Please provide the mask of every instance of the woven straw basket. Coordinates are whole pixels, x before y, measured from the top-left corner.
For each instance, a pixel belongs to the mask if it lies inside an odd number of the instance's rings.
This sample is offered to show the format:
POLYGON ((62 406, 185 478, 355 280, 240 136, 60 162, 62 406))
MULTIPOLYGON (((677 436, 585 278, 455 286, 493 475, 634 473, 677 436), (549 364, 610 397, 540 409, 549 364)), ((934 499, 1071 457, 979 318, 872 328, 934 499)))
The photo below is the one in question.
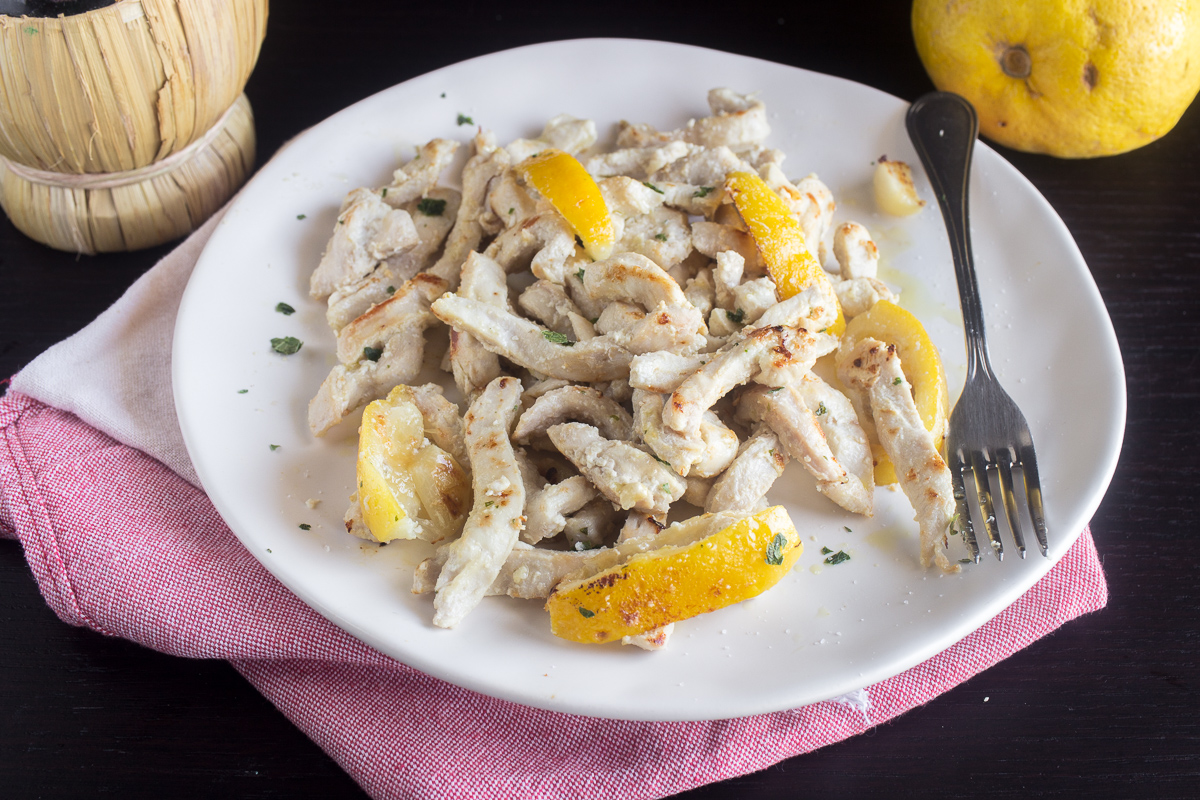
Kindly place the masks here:
POLYGON ((88 253, 144 248, 182 236, 197 227, 238 189, 252 169, 255 143, 253 117, 242 91, 255 63, 266 29, 267 0, 122 0, 80 15, 53 18, 0 16, 0 203, 16 227, 32 238, 58 249, 88 253))

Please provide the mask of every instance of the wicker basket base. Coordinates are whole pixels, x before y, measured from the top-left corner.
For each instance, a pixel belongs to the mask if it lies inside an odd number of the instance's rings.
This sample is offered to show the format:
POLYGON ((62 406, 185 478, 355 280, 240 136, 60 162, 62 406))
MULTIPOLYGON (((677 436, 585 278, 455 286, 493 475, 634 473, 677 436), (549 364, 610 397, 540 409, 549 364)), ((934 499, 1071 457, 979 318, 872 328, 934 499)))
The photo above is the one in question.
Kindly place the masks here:
POLYGON ((0 158, 0 206, 19 230, 37 241, 60 250, 89 254, 143 249, 186 235, 200 225, 238 190, 252 171, 255 155, 254 120, 248 99, 243 93, 211 132, 190 148, 160 162, 125 173, 70 175, 33 171, 0 158))

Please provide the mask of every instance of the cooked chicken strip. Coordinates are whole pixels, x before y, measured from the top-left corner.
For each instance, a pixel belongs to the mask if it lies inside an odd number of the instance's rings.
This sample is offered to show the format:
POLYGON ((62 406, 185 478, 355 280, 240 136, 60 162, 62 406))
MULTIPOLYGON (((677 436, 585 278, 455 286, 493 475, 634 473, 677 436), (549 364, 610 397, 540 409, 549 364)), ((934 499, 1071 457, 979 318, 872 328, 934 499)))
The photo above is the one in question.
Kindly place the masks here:
POLYGON ((469 458, 465 443, 463 425, 458 406, 446 399, 440 386, 431 383, 411 387, 411 396, 422 415, 424 426, 424 435, 434 444, 451 454, 460 465, 469 470, 469 458))
POLYGON ((721 348, 700 368, 675 389, 663 411, 663 422, 673 430, 692 435, 698 432, 703 412, 732 389, 763 373, 769 379, 808 371, 818 357, 837 344, 835 338, 819 334, 810 334, 802 329, 772 326, 754 330, 721 348))
POLYGON ((599 548, 616 539, 616 526, 617 512, 610 501, 599 496, 574 514, 568 516, 563 532, 572 550, 583 550, 599 548))
POLYGON ((841 271, 841 277, 846 280, 858 278, 877 278, 879 255, 878 249, 864 226, 855 222, 845 222, 835 230, 833 240, 833 251, 841 271))
POLYGON ((810 331, 821 332, 835 322, 838 309, 837 299, 828 282, 820 281, 812 284, 799 293, 768 308, 756 321, 753 328, 780 325, 786 327, 803 327, 810 331))
POLYGON ((594 156, 586 161, 585 166, 588 172, 597 179, 623 175, 638 178, 643 178, 658 171, 663 167, 702 148, 680 141, 673 141, 660 145, 654 145, 645 147, 620 149, 606 154, 594 156))
POLYGON ((833 287, 846 318, 850 319, 868 311, 880 300, 887 300, 895 303, 897 298, 887 285, 875 277, 863 277, 849 280, 845 280, 834 283, 833 287))
POLYGON ((700 331, 706 328, 699 311, 690 305, 669 307, 663 302, 640 320, 611 334, 611 341, 634 355, 665 351, 682 354, 693 353, 703 348, 707 341, 700 331))
POLYGON ((420 240, 408 211, 394 209, 382 200, 378 192, 361 188, 348 193, 339 212, 337 223, 320 262, 310 279, 310 296, 321 300, 340 288, 356 284, 366 277, 382 260, 415 247, 420 240))
POLYGON ((558 336, 506 311, 470 299, 448 294, 433 303, 432 310, 439 319, 459 331, 472 334, 488 349, 524 367, 545 376, 583 382, 612 380, 626 377, 632 355, 604 336, 571 345, 554 343, 547 335, 558 336))
POLYGON ((359 360, 349 364, 339 364, 332 369, 309 405, 308 418, 310 428, 315 436, 321 436, 362 404, 386 395, 395 385, 412 383, 423 365, 425 342, 423 333, 437 321, 425 305, 428 290, 438 279, 423 275, 421 280, 412 281, 419 289, 404 294, 407 299, 420 307, 397 316, 388 327, 377 359, 371 361, 365 350, 360 350, 359 360))
POLYGON ((619 533, 617 543, 621 544, 632 539, 646 538, 655 536, 666 528, 666 515, 653 515, 634 510, 628 512, 623 525, 619 533))
POLYGON ((686 155, 671 162, 650 175, 650 182, 660 181, 705 186, 719 186, 723 184, 727 175, 732 172, 743 171, 753 171, 753 167, 739 157, 727 146, 719 145, 714 147, 694 149, 686 155))
POLYGON ((633 419, 627 411, 617 403, 603 396, 594 388, 582 386, 568 386, 542 394, 521 416, 513 433, 513 440, 522 445, 531 445, 545 448, 552 446, 547 433, 550 427, 564 422, 575 421, 585 422, 597 428, 606 439, 629 440, 633 437, 633 419))
POLYGON ((516 272, 528 267, 536 277, 560 284, 564 282, 567 269, 566 263, 575 253, 576 243, 574 231, 563 218, 543 201, 538 208, 538 213, 526 219, 518 225, 504 231, 488 246, 485 253, 499 263, 510 273, 516 272))
POLYGON ((374 306, 340 330, 337 337, 337 357, 342 364, 352 364, 364 358, 364 349, 368 347, 377 348, 391 337, 393 330, 412 314, 427 314, 431 302, 447 290, 446 282, 431 275, 422 273, 401 285, 387 300, 374 306))
POLYGON ((460 538, 446 546, 447 559, 437 579, 433 623, 440 627, 453 627, 478 604, 495 579, 517 540, 524 521, 525 492, 520 471, 508 435, 520 405, 521 381, 510 377, 500 377, 490 383, 471 406, 465 417, 465 438, 471 465, 474 504, 460 538))
POLYGON ((518 180, 515 172, 511 168, 506 170, 496 179, 489 184, 487 203, 492 214, 501 224, 501 228, 512 228, 536 213, 536 202, 518 180))
POLYGON ((416 157, 394 172, 392 181, 382 198, 390 205, 397 208, 426 196, 436 184, 442 172, 450 165, 459 146, 458 142, 444 139, 433 139, 420 148, 416 157))
POLYGON ((551 147, 574 155, 592 146, 596 142, 597 134, 595 121, 584 119, 579 119, 567 114, 561 114, 550 119, 545 125, 541 134, 535 139, 518 139, 506 147, 515 163, 551 147))
POLYGON ((713 271, 713 276, 716 304, 722 308, 732 310, 736 309, 734 291, 741 283, 745 267, 745 258, 734 249, 720 251, 715 254, 716 265, 713 271))
POLYGON ((636 389, 633 394, 634 424, 637 433, 658 459, 665 461, 680 477, 712 477, 723 471, 733 462, 738 450, 738 438, 711 409, 704 412, 697 434, 689 435, 673 431, 662 423, 662 412, 665 401, 664 395, 636 389))
POLYGON ((563 531, 567 523, 566 516, 580 510, 597 496, 596 490, 585 477, 578 475, 556 484, 549 484, 527 500, 526 507, 526 523, 520 539, 530 544, 535 544, 545 538, 550 538, 563 531))
POLYGON ((950 472, 931 435, 923 425, 895 347, 868 337, 860 342, 838 364, 839 379, 852 391, 863 394, 864 403, 870 410, 881 445, 893 463, 900 485, 913 506, 920 531, 922 566, 936 563, 944 572, 957 572, 961 567, 951 564, 946 554, 949 528, 955 513, 950 472))
POLYGON ((797 383, 776 389, 759 386, 747 390, 739 399, 738 421, 763 422, 776 434, 787 454, 801 464, 817 480, 817 489, 846 510, 870 516, 873 511, 873 463, 867 439, 847 398, 811 374, 797 383))
POLYGON ((647 311, 652 311, 661 304, 671 307, 690 307, 681 287, 658 265, 645 256, 634 253, 621 253, 608 259, 594 263, 587 267, 583 279, 585 289, 592 298, 603 301, 623 301, 638 305, 647 311))
POLYGON ((469 254, 478 248, 483 236, 483 228, 479 220, 485 209, 486 193, 490 181, 503 173, 509 166, 510 161, 507 153, 496 146, 494 134, 488 131, 481 131, 474 139, 475 153, 467 162, 462 173, 463 190, 462 199, 453 228, 448 236, 443 254, 428 271, 446 280, 452 290, 458 286, 463 265, 469 254))
POLYGON ((684 260, 692 251, 691 235, 686 212, 660 206, 647 213, 625 218, 616 246, 616 250, 643 255, 664 269, 668 269, 684 260))
POLYGON ((683 499, 687 502, 699 508, 704 508, 707 498, 715 481, 713 478, 702 478, 690 475, 686 478, 687 484, 687 489, 683 499))
MULTIPOLYGON (((499 358, 469 333, 451 328, 449 354, 452 374, 457 387, 464 397, 471 399, 501 373, 499 358)), ((458 294, 504 311, 510 311, 506 274, 499 264, 486 256, 472 251, 467 258, 462 270, 462 281, 458 294)))
MULTIPOLYGON (((559 582, 567 578, 588 577, 625 561, 639 553, 666 546, 683 547, 732 525, 740 519, 740 515, 722 513, 695 517, 665 528, 656 524, 652 533, 624 540, 613 547, 581 551, 559 551, 534 548, 519 541, 514 545, 499 573, 486 593, 524 598, 546 597, 559 582)), ((417 569, 412 590, 415 595, 432 591, 448 556, 447 546, 438 548, 433 557, 424 561, 417 569)))
POLYGON ((665 625, 649 629, 639 634, 623 636, 621 641, 622 645, 632 645, 647 651, 656 651, 665 647, 674 629, 674 622, 665 625))
POLYGON ((760 273, 764 268, 759 254, 750 234, 729 225, 705 221, 697 221, 691 226, 692 245, 698 251, 711 258, 715 258, 722 252, 733 251, 742 257, 745 264, 753 268, 760 273))
POLYGON ((750 511, 757 506, 786 467, 788 459, 776 435, 764 425, 742 444, 734 461, 715 482, 707 496, 704 508, 707 512, 730 511, 750 511))
POLYGON ((403 208, 412 218, 419 240, 416 246, 397 255, 390 256, 361 281, 338 289, 329 296, 326 316, 327 322, 336 331, 369 309, 372 305, 383 302, 402 284, 424 270, 448 234, 460 203, 460 194, 455 190, 438 187, 430 190, 424 198, 444 202, 441 214, 431 215, 418 211, 419 200, 408 203, 403 208))
POLYGON ((615 176, 599 180, 598 185, 610 214, 618 214, 625 217, 634 217, 640 215, 649 214, 664 205, 665 196, 664 192, 656 192, 643 182, 627 176, 615 176))
POLYGON ((757 144, 766 139, 770 132, 764 102, 747 95, 740 95, 727 88, 716 88, 709 91, 707 100, 714 115, 690 122, 686 130, 686 140, 708 147, 723 145, 735 147, 757 144))
POLYGON ((701 313, 702 317, 707 318, 714 305, 716 294, 712 269, 705 268, 698 271, 695 277, 687 281, 684 292, 686 299, 701 313))
POLYGON ((634 508, 646 512, 665 513, 673 501, 682 497, 687 483, 648 454, 625 442, 608 440, 602 437, 594 426, 572 422, 553 426, 547 430, 552 442, 607 498, 624 509, 634 508))
POLYGON ((709 360, 709 356, 691 355, 679 355, 667 352, 657 352, 635 356, 631 362, 629 382, 634 389, 641 389, 660 394, 670 394, 688 377, 694 373, 709 360))
POLYGON ((733 289, 733 309, 741 315, 743 324, 752 325, 756 323, 765 311, 777 304, 777 292, 776 285, 773 279, 769 277, 764 277, 744 282, 733 289))
POLYGON ((576 334, 571 315, 581 316, 579 309, 567 295, 563 287, 545 280, 538 280, 522 292, 518 299, 518 305, 528 315, 544 324, 549 329, 576 339, 576 334))
POLYGON ((597 319, 595 326, 596 332, 603 335, 628 330, 645 318, 646 312, 632 304, 620 301, 611 301, 605 307, 597 319))

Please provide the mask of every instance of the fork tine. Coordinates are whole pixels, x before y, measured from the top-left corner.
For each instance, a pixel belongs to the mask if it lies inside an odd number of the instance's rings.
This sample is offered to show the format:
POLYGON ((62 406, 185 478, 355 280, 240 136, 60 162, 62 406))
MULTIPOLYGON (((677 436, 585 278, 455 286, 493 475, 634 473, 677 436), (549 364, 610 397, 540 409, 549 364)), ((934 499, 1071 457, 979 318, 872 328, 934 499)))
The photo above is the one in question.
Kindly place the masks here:
POLYGON ((964 470, 968 469, 964 461, 961 451, 956 451, 950 454, 950 466, 952 486, 956 509, 956 515, 964 544, 967 546, 971 558, 976 564, 981 560, 973 522, 967 500, 963 476, 964 470))
POLYGON ((999 534, 997 519, 989 485, 989 472, 996 468, 985 452, 977 451, 971 454, 971 458, 983 525, 993 552, 999 561, 1003 561, 1004 550, 999 534))
POLYGON ((1018 507, 1013 476, 1011 470, 1013 462, 1011 450, 1006 448, 1003 452, 997 454, 997 458, 999 491, 1004 501, 1004 507, 1014 541, 1022 559, 1026 558, 1026 546, 1021 519, 1018 507))
POLYGON ((1036 537, 1043 556, 1048 556, 1048 542, 1040 482, 1036 457, 1032 442, 1021 445, 1018 453, 1019 461, 1025 484, 1028 506, 1036 537))

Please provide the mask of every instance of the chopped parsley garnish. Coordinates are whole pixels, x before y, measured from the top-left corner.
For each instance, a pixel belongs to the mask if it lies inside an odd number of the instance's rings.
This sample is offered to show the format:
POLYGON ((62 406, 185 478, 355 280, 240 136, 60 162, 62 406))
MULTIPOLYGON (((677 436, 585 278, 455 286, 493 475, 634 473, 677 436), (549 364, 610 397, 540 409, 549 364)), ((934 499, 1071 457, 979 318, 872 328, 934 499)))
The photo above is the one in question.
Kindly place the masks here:
POLYGON ((300 350, 303 344, 301 340, 291 336, 279 338, 271 338, 271 347, 273 351, 282 355, 290 355, 294 354, 300 350))
POLYGON ((272 452, 277 451, 282 446, 275 444, 270 444, 269 447, 272 452))
POLYGON ((582 537, 588 535, 588 527, 584 527, 580 529, 579 533, 582 537))
POLYGON ((848 532, 852 532, 852 530, 847 526, 843 526, 845 531, 848 532))
POLYGON ((301 523, 300 525, 299 523, 299 528, 306 531, 311 530, 311 525, 307 523, 301 523))
POLYGON ((441 98, 445 98, 446 97, 446 93, 444 92, 443 91, 440 95, 441 98))
POLYGON ((241 389, 236 392, 239 394, 244 394, 248 393, 249 389, 241 389))
POLYGON ((669 495, 673 495, 673 491, 669 484, 664 483, 660 485, 660 489, 664 492, 669 495))
POLYGON ((473 119, 469 116, 464 115, 460 113, 457 116, 457 125, 461 126, 465 124, 469 125, 474 123, 473 119))
POLYGON ((655 455, 651 454, 654 459, 665 466, 670 467, 670 463, 655 455))
POLYGON ((385 187, 381 189, 381 198, 386 198, 388 190, 388 189, 389 188, 385 187))
POLYGON ((775 393, 782 390, 785 387, 774 387, 770 389, 769 388, 768 393, 775 393))
POLYGON ((278 302, 275 308, 276 312, 286 315, 290 315, 296 312, 295 311, 294 307, 284 302, 278 302))
POLYGON ((661 194, 665 194, 665 192, 653 184, 649 182, 643 182, 646 187, 657 193, 661 194))
POLYGON ((364 346, 363 351, 363 358, 372 362, 378 362, 383 352, 382 348, 378 348, 369 346, 364 346))
POLYGON ((547 341, 564 346, 574 346, 575 342, 571 340, 563 334, 556 331, 545 330, 541 333, 547 341))
POLYGON ((831 555, 824 559, 824 563, 828 565, 837 565, 850 560, 851 559, 850 555, 840 550, 839 551, 831 555))
POLYGON ((507 213, 510 215, 514 213, 516 208, 510 207, 507 213))
POLYGON ((430 198, 421 198, 417 205, 417 210, 426 216, 441 216, 445 210, 446 204, 445 200, 430 198))
POLYGON ((591 618, 595 616, 594 612, 591 611, 581 606, 577 607, 580 614, 585 618, 591 618))
POLYGON ((576 273, 576 277, 582 282, 584 279, 585 273, 585 269, 581 267, 576 273))
POLYGON ((739 308, 735 311, 730 311, 726 310, 726 315, 728 319, 736 324, 740 324, 744 321, 745 314, 744 309, 739 308))
POLYGON ((821 549, 821 554, 824 555, 828 555, 834 552, 830 548, 823 546, 821 549))
POLYGON ((396 289, 394 286, 390 285, 386 288, 386 291, 389 296, 394 295, 396 289))
POLYGON ((493 506, 494 505, 494 501, 487 501, 483 504, 485 508, 489 508, 493 506))
POLYGON ((577 233, 575 236, 575 240, 578 246, 582 248, 585 246, 583 241, 581 237, 577 233))
POLYGON ((766 563, 770 565, 781 565, 783 562, 783 551, 787 544, 787 537, 781 533, 777 533, 769 545, 766 552, 766 563))
POLYGON ((298 214, 296 218, 298 220, 305 220, 307 215, 302 213, 303 214, 298 214))
POLYGON ((827 413, 827 409, 823 402, 819 402, 818 408, 816 412, 817 415, 823 415, 827 413))
POLYGON ((654 239, 661 242, 665 242, 668 240, 668 236, 664 233, 659 233, 654 235, 654 239))
POLYGON ((903 382, 903 378, 901 377, 896 377, 893 381, 893 385, 899 385, 903 382))
POLYGON ((692 198, 704 198, 713 191, 713 187, 705 186, 700 186, 697 191, 693 193, 692 198))

